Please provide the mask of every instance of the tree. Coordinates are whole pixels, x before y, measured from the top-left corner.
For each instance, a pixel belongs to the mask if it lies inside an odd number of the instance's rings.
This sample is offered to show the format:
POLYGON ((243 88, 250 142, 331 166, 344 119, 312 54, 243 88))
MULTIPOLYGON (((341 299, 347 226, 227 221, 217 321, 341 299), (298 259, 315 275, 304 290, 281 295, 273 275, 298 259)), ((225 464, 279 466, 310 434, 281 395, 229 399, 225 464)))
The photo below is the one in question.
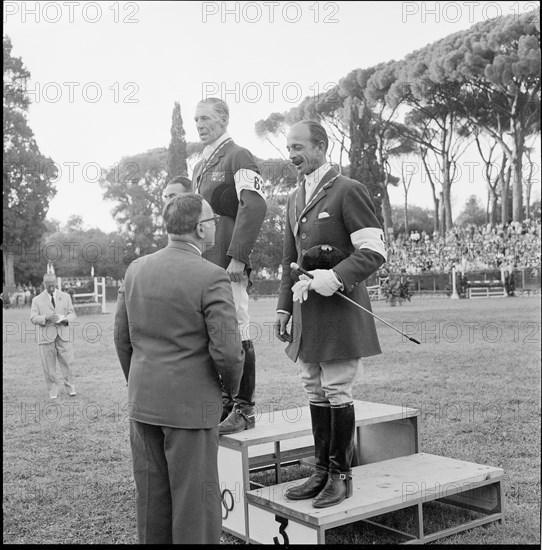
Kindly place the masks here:
MULTIPOLYGON (((424 231, 431 236, 433 229, 433 213, 428 209, 415 205, 410 205, 408 210, 409 214, 408 225, 405 230, 404 219, 395 225, 396 235, 403 233, 406 239, 409 236, 411 231, 415 230, 421 233, 424 231)), ((398 205, 393 205, 392 207, 394 219, 401 220, 403 207, 398 205)))
POLYGON ((471 29, 443 39, 440 59, 435 61, 436 69, 444 79, 461 84, 461 91, 449 98, 463 111, 463 116, 499 142, 512 170, 513 221, 521 221, 523 217, 523 195, 522 191, 523 169, 523 156, 525 152, 525 140, 529 136, 540 132, 540 13, 538 9, 521 16, 513 15, 497 18, 474 25, 471 29))
POLYGON ((472 224, 479 226, 483 225, 485 220, 485 210, 480 203, 479 198, 475 195, 471 195, 466 202, 463 210, 456 220, 456 225, 462 226, 472 224))
POLYGON ((285 196, 297 185, 297 173, 295 167, 289 160, 275 159, 257 160, 261 171, 261 175, 265 183, 265 192, 267 197, 280 196, 285 196))
POLYGON ((167 179, 169 180, 177 176, 187 176, 187 145, 185 139, 185 131, 183 127, 183 122, 179 103, 175 102, 172 114, 171 139, 168 151, 167 166, 167 179))
POLYGON ((257 271, 265 267, 273 272, 275 276, 278 276, 278 270, 282 262, 283 244, 285 229, 285 204, 280 197, 274 197, 268 200, 268 206, 266 215, 258 238, 255 244, 251 257, 251 262, 255 271, 257 271))
POLYGON ((113 216, 121 226, 121 230, 127 233, 132 240, 136 255, 141 256, 152 252, 165 245, 167 241, 165 230, 162 224, 161 215, 163 204, 163 191, 167 182, 167 152, 165 148, 156 148, 144 153, 122 158, 106 175, 100 182, 105 191, 104 198, 113 200, 118 203, 113 212, 113 216))
POLYGON ((283 150, 276 146, 270 138, 271 135, 276 137, 279 133, 286 139, 286 133, 284 128, 285 124, 285 115, 280 113, 272 113, 267 119, 263 119, 255 123, 255 132, 258 137, 265 140, 277 150, 284 160, 285 156, 283 150))
POLYGON ((53 232, 46 237, 43 248, 51 251, 57 259, 53 263, 56 274, 61 277, 74 277, 89 276, 93 267, 95 276, 100 277, 111 277, 115 279, 122 279, 130 262, 137 258, 134 246, 128 235, 115 232, 106 233, 97 228, 84 229, 78 222, 77 216, 72 216, 63 228, 53 232))
POLYGON ((378 220, 385 227, 382 217, 382 196, 379 182, 381 175, 381 171, 378 165, 376 153, 377 145, 374 128, 372 124, 372 113, 365 103, 356 98, 351 98, 350 107, 350 138, 351 142, 349 154, 349 177, 365 184, 372 199, 378 220))
POLYGON ((20 58, 11 55, 12 45, 10 38, 5 36, 3 40, 4 81, 3 116, 3 243, 4 279, 6 290, 10 293, 15 287, 14 258, 20 257, 24 250, 35 249, 46 229, 45 221, 50 201, 56 193, 52 180, 58 176, 53 160, 41 154, 33 133, 27 122, 26 116, 30 103, 27 90, 27 84, 30 74, 20 58))

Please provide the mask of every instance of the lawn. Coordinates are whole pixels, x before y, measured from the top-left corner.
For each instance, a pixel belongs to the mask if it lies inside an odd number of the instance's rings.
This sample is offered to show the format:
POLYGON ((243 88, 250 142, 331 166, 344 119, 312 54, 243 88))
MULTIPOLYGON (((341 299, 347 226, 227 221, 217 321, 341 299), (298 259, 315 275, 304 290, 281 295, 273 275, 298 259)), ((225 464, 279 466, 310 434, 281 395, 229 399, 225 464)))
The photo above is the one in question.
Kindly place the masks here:
MULTIPOLYGON (((364 373, 355 383, 353 398, 420 409, 420 451, 504 468, 505 474, 505 520, 451 536, 438 542, 449 544, 540 544, 540 297, 469 300, 417 299, 393 308, 383 302, 372 303, 376 314, 422 343, 418 346, 377 320, 383 354, 364 360, 364 373)), ((3 356, 3 421, 4 543, 25 544, 136 544, 134 493, 128 435, 128 408, 125 383, 113 346, 114 304, 108 304, 108 314, 80 316, 74 328, 77 396, 73 399, 61 392, 57 403, 48 399, 38 355, 34 326, 29 322, 29 309, 4 309, 3 356)), ((257 357, 257 415, 307 404, 294 364, 284 355, 284 344, 273 338, 271 327, 274 317, 275 299, 251 300, 252 330, 257 357)), ((356 543, 368 540, 353 527, 335 534, 337 542, 356 543)), ((224 533, 223 543, 241 542, 224 533)), ((371 542, 388 542, 373 534, 371 542)))

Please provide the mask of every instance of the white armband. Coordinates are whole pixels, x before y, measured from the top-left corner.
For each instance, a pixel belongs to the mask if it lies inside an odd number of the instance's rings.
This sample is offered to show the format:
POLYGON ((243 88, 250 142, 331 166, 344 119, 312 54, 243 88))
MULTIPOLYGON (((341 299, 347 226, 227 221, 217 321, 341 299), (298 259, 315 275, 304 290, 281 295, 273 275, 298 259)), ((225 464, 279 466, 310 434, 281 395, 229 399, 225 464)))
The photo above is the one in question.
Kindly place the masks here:
POLYGON ((234 178, 237 196, 240 200, 240 192, 244 189, 257 192, 261 197, 265 199, 264 188, 264 181, 261 176, 252 170, 248 169, 241 169, 236 172, 234 178))
POLYGON ((364 228, 354 232, 350 236, 353 246, 357 249, 363 249, 363 248, 372 250, 380 254, 387 261, 387 256, 383 232, 380 228, 364 228))

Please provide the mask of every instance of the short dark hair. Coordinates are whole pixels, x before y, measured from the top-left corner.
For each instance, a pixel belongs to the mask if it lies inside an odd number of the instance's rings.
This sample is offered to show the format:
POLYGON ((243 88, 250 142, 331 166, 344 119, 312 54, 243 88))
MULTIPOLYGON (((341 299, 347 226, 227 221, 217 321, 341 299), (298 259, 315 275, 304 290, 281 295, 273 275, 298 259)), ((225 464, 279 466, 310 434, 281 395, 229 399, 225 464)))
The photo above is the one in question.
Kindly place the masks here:
POLYGON ((324 152, 327 152, 329 141, 326 130, 319 122, 311 120, 303 120, 299 123, 309 126, 310 138, 311 143, 315 146, 323 140, 325 148, 324 152))
POLYGON ((175 196, 169 199, 165 204, 162 213, 166 228, 168 234, 179 235, 191 234, 201 215, 203 206, 203 196, 192 193, 186 193, 184 194, 175 196))
POLYGON ((192 182, 188 177, 180 175, 173 177, 170 181, 168 181, 166 186, 172 184, 180 184, 190 191, 191 191, 192 187, 192 182))
POLYGON ((211 105, 215 113, 227 123, 229 122, 229 108, 228 104, 224 101, 218 98, 211 97, 204 99, 200 100, 198 104, 203 104, 207 103, 211 105))

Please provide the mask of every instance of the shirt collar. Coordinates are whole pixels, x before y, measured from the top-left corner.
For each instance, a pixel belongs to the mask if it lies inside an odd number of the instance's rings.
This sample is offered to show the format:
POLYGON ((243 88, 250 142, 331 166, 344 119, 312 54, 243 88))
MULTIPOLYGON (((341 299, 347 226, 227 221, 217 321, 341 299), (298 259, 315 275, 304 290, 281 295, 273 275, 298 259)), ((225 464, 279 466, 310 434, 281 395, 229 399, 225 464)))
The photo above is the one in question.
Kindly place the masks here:
POLYGON ((206 162, 208 161, 214 151, 225 141, 231 137, 227 131, 211 144, 207 145, 203 150, 202 155, 206 162))
POLYGON ((323 164, 311 173, 305 176, 307 199, 320 182, 323 177, 332 167, 328 161, 323 164))

